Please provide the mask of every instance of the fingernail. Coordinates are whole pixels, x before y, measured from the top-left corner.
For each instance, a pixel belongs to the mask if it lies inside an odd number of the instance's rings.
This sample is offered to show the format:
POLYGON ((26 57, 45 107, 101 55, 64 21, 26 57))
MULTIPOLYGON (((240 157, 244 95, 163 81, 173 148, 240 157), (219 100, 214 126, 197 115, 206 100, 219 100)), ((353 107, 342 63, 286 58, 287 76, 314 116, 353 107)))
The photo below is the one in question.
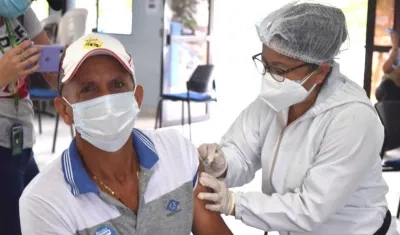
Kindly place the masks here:
POLYGON ((198 199, 203 200, 203 196, 202 193, 199 193, 197 197, 198 199))

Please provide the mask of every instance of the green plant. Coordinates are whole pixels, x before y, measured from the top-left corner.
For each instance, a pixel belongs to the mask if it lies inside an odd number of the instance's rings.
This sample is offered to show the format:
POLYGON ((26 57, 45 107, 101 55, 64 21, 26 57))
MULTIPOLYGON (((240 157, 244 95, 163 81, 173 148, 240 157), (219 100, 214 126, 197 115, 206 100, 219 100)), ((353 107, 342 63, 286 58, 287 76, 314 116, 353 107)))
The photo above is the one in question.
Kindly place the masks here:
POLYGON ((197 22, 196 21, 195 16, 197 12, 197 1, 199 0, 170 0, 169 3, 170 3, 170 7, 173 13, 173 17, 172 20, 175 21, 182 23, 184 27, 188 28, 194 31, 195 30, 197 26, 197 22))

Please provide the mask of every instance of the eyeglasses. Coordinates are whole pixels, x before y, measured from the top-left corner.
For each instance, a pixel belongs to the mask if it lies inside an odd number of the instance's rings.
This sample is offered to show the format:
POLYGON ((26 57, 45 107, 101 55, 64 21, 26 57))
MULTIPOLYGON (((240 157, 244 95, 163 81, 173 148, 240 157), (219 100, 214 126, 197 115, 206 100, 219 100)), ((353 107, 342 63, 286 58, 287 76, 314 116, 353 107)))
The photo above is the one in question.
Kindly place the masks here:
POLYGON ((258 71, 263 75, 265 75, 267 71, 268 72, 270 73, 271 77, 275 80, 279 82, 283 82, 286 78, 286 74, 296 69, 307 66, 311 66, 314 67, 314 64, 304 63, 294 67, 288 69, 284 69, 276 66, 269 65, 265 62, 264 62, 262 58, 261 53, 260 53, 253 56, 252 57, 254 63, 258 71))

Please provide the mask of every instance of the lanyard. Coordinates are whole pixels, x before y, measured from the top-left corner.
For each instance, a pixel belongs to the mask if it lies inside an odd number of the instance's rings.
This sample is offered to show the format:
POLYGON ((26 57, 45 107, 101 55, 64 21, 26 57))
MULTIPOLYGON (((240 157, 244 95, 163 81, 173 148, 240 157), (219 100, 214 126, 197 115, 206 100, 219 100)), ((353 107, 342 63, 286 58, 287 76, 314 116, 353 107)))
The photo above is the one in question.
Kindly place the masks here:
MULTIPOLYGON (((7 31, 10 41, 12 48, 15 48, 18 44, 14 33, 12 27, 10 20, 6 18, 4 18, 4 22, 6 26, 7 31)), ((14 102, 16 110, 17 112, 18 110, 18 106, 20 98, 17 90, 19 86, 19 80, 17 81, 17 85, 15 88, 14 84, 10 84, 11 92, 14 93, 14 102)), ((5 49, 0 43, 0 50, 3 55, 4 55, 5 51, 5 49)))

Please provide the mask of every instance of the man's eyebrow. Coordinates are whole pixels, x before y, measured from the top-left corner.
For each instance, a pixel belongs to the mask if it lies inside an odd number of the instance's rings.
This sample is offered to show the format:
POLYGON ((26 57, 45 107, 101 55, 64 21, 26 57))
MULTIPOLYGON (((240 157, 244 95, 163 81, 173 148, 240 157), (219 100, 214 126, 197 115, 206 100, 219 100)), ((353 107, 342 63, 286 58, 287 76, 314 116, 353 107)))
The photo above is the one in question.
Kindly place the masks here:
POLYGON ((125 81, 129 80, 132 81, 133 86, 137 85, 135 84, 135 80, 131 74, 127 75, 119 75, 114 78, 108 82, 111 83, 118 81, 125 81))
POLYGON ((83 86, 93 85, 96 83, 92 80, 87 80, 89 81, 80 81, 79 80, 78 85, 83 86))

